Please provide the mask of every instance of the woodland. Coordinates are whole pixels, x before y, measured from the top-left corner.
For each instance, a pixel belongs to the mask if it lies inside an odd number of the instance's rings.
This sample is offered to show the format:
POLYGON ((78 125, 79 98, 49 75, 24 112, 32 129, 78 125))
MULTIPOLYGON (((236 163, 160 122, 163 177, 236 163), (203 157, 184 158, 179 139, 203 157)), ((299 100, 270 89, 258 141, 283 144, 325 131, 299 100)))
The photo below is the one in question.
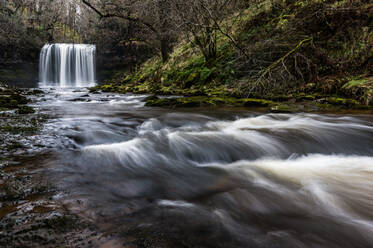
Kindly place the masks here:
POLYGON ((67 1, 59 0, 13 0, 1 2, 0 28, 2 77, 11 81, 14 76, 8 68, 23 69, 21 75, 28 71, 35 73, 23 76, 35 80, 40 48, 46 43, 92 43, 97 45, 97 66, 100 83, 111 81, 104 90, 190 95, 227 95, 237 97, 251 96, 272 99, 299 93, 318 98, 317 94, 351 97, 363 104, 370 104, 372 100, 372 80, 371 76, 373 59, 372 4, 370 0, 312 0, 191 0, 187 1, 169 0, 100 0, 67 1))

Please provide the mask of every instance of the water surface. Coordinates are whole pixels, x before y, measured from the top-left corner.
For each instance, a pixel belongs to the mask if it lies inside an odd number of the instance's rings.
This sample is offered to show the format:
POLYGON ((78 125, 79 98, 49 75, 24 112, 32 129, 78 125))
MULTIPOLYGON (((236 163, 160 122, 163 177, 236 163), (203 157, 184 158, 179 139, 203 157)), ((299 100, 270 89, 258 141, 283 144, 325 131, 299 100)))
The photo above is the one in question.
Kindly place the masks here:
POLYGON ((142 230, 180 240, 193 247, 373 247, 373 117, 369 115, 273 114, 256 112, 245 109, 165 109, 144 107, 143 95, 91 94, 85 89, 49 89, 47 93, 35 106, 54 117, 46 125, 43 131, 45 145, 59 154, 59 159, 53 162, 59 187, 68 191, 70 197, 79 198, 93 219, 109 218, 112 222, 112 230, 142 230))

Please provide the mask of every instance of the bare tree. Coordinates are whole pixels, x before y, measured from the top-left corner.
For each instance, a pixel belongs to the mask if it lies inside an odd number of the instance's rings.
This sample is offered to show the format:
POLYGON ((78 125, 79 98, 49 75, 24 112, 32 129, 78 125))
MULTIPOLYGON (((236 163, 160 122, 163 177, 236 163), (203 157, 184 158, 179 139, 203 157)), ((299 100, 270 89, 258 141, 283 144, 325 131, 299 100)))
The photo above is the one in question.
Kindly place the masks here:
POLYGON ((173 36, 171 25, 172 24, 169 11, 171 11, 169 1, 165 0, 119 0, 105 1, 99 0, 95 2, 87 0, 82 0, 82 2, 96 13, 101 19, 106 18, 119 18, 143 27, 147 30, 148 37, 133 37, 133 39, 137 39, 149 43, 154 40, 156 44, 155 46, 158 51, 159 49, 163 61, 167 61, 170 52, 173 36))
POLYGON ((217 36, 220 34, 227 36, 234 41, 229 35, 229 32, 224 31, 223 24, 226 17, 236 11, 237 11, 242 1, 236 0, 190 0, 186 1, 176 0, 172 0, 174 9, 176 13, 175 20, 185 33, 189 34, 190 40, 196 44, 204 56, 207 62, 213 61, 217 56, 217 36))

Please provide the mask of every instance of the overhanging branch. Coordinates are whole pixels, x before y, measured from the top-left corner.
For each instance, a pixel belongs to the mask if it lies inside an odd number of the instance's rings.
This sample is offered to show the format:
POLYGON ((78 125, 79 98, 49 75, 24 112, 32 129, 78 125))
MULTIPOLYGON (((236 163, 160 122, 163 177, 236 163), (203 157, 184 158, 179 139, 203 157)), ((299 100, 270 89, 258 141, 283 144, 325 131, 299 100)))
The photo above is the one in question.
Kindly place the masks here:
POLYGON ((99 18, 108 18, 115 17, 123 19, 130 21, 139 23, 145 26, 158 35, 158 31, 149 23, 138 18, 131 16, 127 15, 123 15, 115 13, 111 13, 105 14, 103 13, 90 3, 86 0, 82 0, 82 2, 96 13, 101 17, 99 18))

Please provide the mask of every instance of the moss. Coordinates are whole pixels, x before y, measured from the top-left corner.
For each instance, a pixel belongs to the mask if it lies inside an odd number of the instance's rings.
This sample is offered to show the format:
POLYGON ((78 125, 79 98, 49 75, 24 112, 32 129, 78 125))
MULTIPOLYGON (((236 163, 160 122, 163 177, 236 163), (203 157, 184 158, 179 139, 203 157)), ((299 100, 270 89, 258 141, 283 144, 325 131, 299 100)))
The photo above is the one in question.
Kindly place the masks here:
POLYGON ((367 80, 369 79, 356 79, 348 81, 345 85, 344 84, 342 88, 347 88, 356 86, 361 85, 369 81, 367 80))
POLYGON ((302 94, 297 94, 295 97, 297 101, 312 101, 316 100, 319 96, 315 94, 310 94, 300 93, 302 94))
POLYGON ((26 106, 20 106, 18 110, 17 111, 18 114, 31 114, 35 113, 35 111, 32 107, 26 106))
POLYGON ((274 101, 278 101, 280 102, 287 101, 293 98, 293 96, 292 95, 276 94, 268 94, 263 97, 264 99, 268 99, 274 101))
POLYGON ((267 107, 273 105, 274 103, 273 101, 260 99, 259 99, 248 98, 239 100, 243 102, 243 106, 248 107, 267 107))
POLYGON ((100 89, 104 92, 116 92, 117 88, 118 87, 112 84, 106 84, 101 86, 100 85, 100 89))
POLYGON ((368 109, 371 107, 364 105, 360 104, 357 100, 344 98, 336 97, 328 97, 326 98, 321 100, 321 103, 326 103, 330 105, 344 108, 357 109, 368 109))
POLYGON ((326 102, 332 105, 339 105, 352 107, 356 105, 359 105, 358 101, 352 99, 348 99, 335 97, 328 97, 327 99, 326 97, 326 102))
POLYGON ((155 99, 146 101, 146 106, 169 107, 190 107, 213 106, 227 106, 248 107, 266 107, 270 106, 274 104, 274 102, 266 100, 258 99, 236 99, 238 98, 219 96, 221 97, 197 96, 193 96, 191 97, 169 98, 155 99))
POLYGON ((90 88, 89 89, 90 94, 91 93, 98 92, 101 88, 102 87, 98 85, 90 88))
POLYGON ((151 95, 143 99, 143 102, 151 101, 158 100, 160 100, 158 99, 160 98, 155 95, 151 95))

